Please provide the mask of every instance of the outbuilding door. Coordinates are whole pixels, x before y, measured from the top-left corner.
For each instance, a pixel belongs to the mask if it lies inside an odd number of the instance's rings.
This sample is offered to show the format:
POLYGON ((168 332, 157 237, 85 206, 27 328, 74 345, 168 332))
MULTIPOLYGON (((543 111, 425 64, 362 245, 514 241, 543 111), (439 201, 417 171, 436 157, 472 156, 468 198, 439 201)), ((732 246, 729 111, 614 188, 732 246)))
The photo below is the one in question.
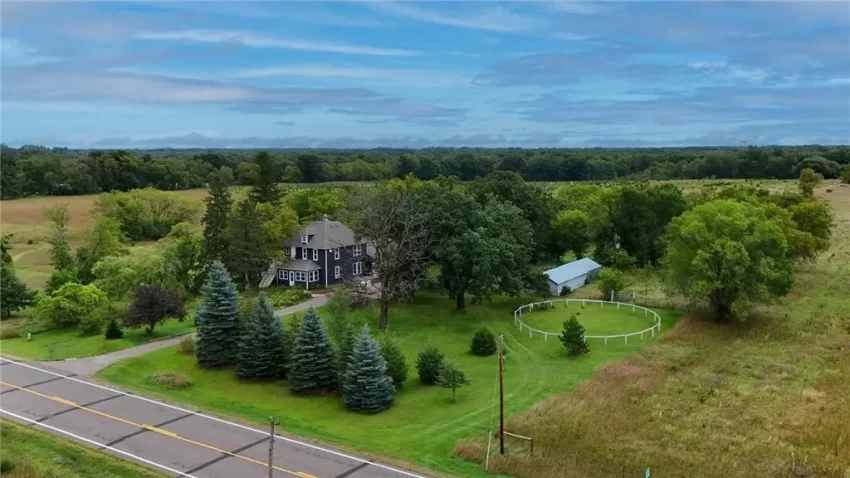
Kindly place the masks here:
POLYGON ((294 286, 295 282, 295 272, 293 271, 289 271, 289 284, 290 286, 294 286))

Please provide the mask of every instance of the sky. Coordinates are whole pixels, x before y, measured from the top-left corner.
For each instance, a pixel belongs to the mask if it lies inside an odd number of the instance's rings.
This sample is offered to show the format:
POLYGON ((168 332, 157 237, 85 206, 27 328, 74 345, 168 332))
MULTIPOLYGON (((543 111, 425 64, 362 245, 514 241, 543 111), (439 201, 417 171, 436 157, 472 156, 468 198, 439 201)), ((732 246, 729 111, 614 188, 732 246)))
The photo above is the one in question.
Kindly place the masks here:
POLYGON ((338 1, 206 2, 57 2, 2 0, 0 138, 7 145, 36 144, 77 148, 238 147, 345 148, 462 146, 489 147, 616 147, 850 144, 850 2, 591 1, 445 2, 338 1))

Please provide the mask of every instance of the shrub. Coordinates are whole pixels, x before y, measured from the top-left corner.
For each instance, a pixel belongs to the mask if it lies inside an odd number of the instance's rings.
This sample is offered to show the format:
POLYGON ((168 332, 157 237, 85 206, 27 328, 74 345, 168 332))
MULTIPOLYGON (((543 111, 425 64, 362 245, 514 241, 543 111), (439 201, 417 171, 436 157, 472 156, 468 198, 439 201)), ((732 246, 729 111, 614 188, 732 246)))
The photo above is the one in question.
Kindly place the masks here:
POLYGON ((0 461, 0 473, 3 473, 11 471, 14 467, 14 463, 8 458, 7 457, 3 457, 0 461))
POLYGON ((34 243, 33 239, 29 239, 27 242, 28 245, 33 245, 34 243))
POLYGON ((470 383, 464 372, 456 367, 452 362, 447 361, 441 366, 438 378, 439 385, 443 388, 447 388, 452 390, 452 402, 456 401, 456 389, 466 385, 470 383))
POLYGON ((420 382, 426 385, 436 385, 438 380, 439 375, 444 359, 444 355, 436 347, 430 346, 420 352, 417 358, 417 368, 420 382))
POLYGON ((103 321, 102 317, 98 314, 90 314, 82 319, 79 325, 81 335, 86 336, 91 336, 100 334, 103 328, 103 321))
POLYGON ((145 379, 145 383, 151 385, 156 385, 165 388, 174 389, 186 388, 194 384, 190 377, 176 372, 166 371, 148 375, 145 379))
POLYGON ((474 335, 470 347, 471 352, 475 355, 480 356, 488 356, 494 354, 497 349, 496 340, 494 335, 490 329, 483 325, 474 335))
POLYGON ((832 193, 830 192, 834 191, 830 188, 826 188, 826 192, 828 193, 832 193))
POLYGON ((568 286, 563 286, 563 287, 560 294, 561 297, 569 295, 572 291, 568 286))
POLYGON ((312 296, 310 292, 303 289, 277 289, 268 293, 267 297, 269 304, 276 308, 280 308, 292 306, 311 298, 312 296))
POLYGON ((578 321, 574 313, 568 320, 564 322, 563 330, 559 337, 569 356, 577 356, 589 353, 589 347, 584 337, 585 330, 578 321))
POLYGON ((626 280, 622 272, 616 269, 610 268, 604 268, 598 275, 599 285, 605 300, 611 300, 612 291, 615 295, 626 287, 626 280))
POLYGON ((178 345, 178 353, 182 355, 195 355, 195 346, 196 342, 192 337, 189 336, 182 338, 178 345))
POLYGON ((124 334, 117 319, 113 317, 108 321, 104 336, 108 340, 113 340, 122 338, 124 334))
POLYGON ((408 371, 408 367, 400 348, 386 335, 381 344, 381 354, 387 363, 387 373, 392 379, 396 389, 399 390, 407 379, 408 371))
POLYGON ((0 324, 0 339, 8 339, 15 338, 20 336, 19 332, 13 324, 9 323, 0 324))
POLYGON ((93 285, 83 285, 76 283, 66 283, 51 295, 40 295, 36 301, 35 313, 38 317, 49 321, 56 327, 70 327, 78 325, 82 319, 90 315, 107 304, 108 299, 100 289, 93 285))
POLYGON ((76 269, 61 269, 59 270, 54 270, 45 286, 45 292, 48 294, 52 294, 65 284, 75 282, 77 281, 77 273, 76 269))

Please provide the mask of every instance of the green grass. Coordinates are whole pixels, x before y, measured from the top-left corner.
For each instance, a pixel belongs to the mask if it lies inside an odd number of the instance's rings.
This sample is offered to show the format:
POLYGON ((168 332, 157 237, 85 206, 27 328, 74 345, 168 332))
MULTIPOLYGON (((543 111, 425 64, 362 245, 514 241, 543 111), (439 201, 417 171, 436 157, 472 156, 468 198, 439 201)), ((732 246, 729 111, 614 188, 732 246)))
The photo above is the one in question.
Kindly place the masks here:
MULTIPOLYGON (((247 383, 238 381, 231 370, 205 370, 197 367, 195 357, 178 355, 175 348, 167 348, 119 362, 101 372, 99 377, 130 389, 260 423, 273 414, 284 430, 374 454, 410 462, 435 471, 468 477, 485 476, 478 465, 451 457, 452 450, 458 439, 486 432, 493 424, 497 361, 494 357, 477 357, 469 354, 469 344, 476 329, 485 323, 498 334, 504 334, 507 352, 505 379, 507 415, 515 415, 549 395, 566 393, 591 376, 600 365, 616 361, 652 341, 593 347, 588 357, 568 359, 558 344, 521 334, 513 324, 512 310, 530 298, 497 299, 491 304, 472 306, 465 312, 455 311, 451 300, 425 296, 414 304, 393 306, 390 310, 390 330, 405 354, 410 370, 409 379, 389 410, 374 416, 355 414, 345 410, 338 396, 297 397, 290 393, 285 382, 247 383), (449 390, 419 385, 415 367, 415 355, 429 344, 435 345, 466 372, 473 383, 457 392, 457 403, 452 403, 449 390), (185 389, 166 389, 145 383, 145 377, 161 371, 172 371, 190 376, 195 385, 185 389)), ((374 309, 352 312, 354 322, 376 323, 377 314, 374 309)), ((665 328, 669 328, 679 315, 664 311, 665 328)))
POLYGON ((0 420, 0 440, 2 444, 0 455, 3 461, 11 463, 11 470, 3 472, 3 477, 14 478, 155 478, 167 476, 75 443, 67 439, 52 435, 9 420, 0 420))
POLYGON ((25 335, 16 338, 4 339, 0 343, 0 352, 25 359, 36 360, 58 360, 93 356, 125 349, 148 342, 181 335, 191 332, 194 328, 194 321, 190 319, 181 322, 172 319, 164 322, 156 327, 153 334, 146 334, 144 328, 134 329, 124 329, 124 338, 112 340, 106 340, 103 334, 85 337, 81 336, 78 329, 56 329, 32 334, 32 339, 28 341, 25 335))
POLYGON ((641 331, 653 326, 655 322, 652 315, 645 315, 643 310, 637 309, 633 314, 631 306, 622 306, 618 309, 616 305, 608 304, 587 303, 584 307, 579 303, 570 302, 568 306, 560 302, 554 302, 554 309, 526 312, 522 315, 522 322, 531 327, 546 332, 559 333, 563 328, 563 324, 572 314, 576 314, 579 322, 585 329, 586 335, 615 335, 632 333, 641 331))

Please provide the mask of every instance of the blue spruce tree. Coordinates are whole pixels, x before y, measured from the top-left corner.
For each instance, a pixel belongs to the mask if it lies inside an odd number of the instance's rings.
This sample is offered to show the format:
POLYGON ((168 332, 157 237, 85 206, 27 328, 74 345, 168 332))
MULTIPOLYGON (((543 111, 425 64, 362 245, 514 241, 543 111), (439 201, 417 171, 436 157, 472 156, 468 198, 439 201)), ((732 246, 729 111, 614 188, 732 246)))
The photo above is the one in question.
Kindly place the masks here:
POLYGON ((345 379, 343 387, 343 400, 347 407, 354 411, 373 413, 377 413, 389 407, 392 402, 395 389, 392 379, 387 375, 387 364, 381 353, 380 345, 370 336, 368 326, 364 325, 360 336, 354 347, 345 375, 345 379))
POLYGON ((250 312, 241 342, 236 364, 236 375, 242 379, 273 379, 285 377, 284 333, 280 322, 275 316, 265 294, 261 293, 254 307, 250 312))
POLYGON ((238 292, 227 270, 220 261, 215 261, 211 266, 207 280, 202 290, 203 296, 202 302, 197 309, 196 321, 198 334, 197 354, 198 364, 202 367, 209 368, 230 365, 234 363, 238 354, 240 337, 240 326, 238 302, 238 292))
POLYGON ((296 393, 317 392, 333 390, 337 385, 337 368, 334 349, 323 323, 314 308, 310 308, 302 319, 291 356, 289 377, 291 390, 296 393))

